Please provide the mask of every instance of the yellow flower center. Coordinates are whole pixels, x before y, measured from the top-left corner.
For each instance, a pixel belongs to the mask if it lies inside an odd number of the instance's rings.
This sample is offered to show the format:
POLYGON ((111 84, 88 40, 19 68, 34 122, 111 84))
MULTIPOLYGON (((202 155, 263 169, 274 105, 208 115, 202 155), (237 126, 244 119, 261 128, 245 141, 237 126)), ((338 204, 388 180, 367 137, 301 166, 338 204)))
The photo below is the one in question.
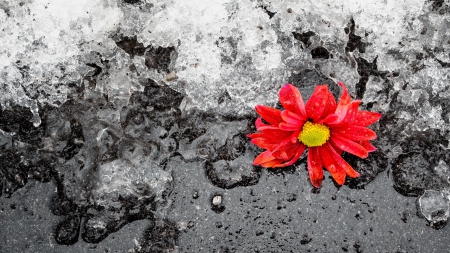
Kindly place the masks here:
POLYGON ((321 146, 326 143, 330 136, 330 131, 328 127, 324 125, 320 124, 313 123, 309 121, 307 121, 303 126, 302 131, 298 137, 299 141, 300 141, 304 144, 309 147, 314 147, 321 146))

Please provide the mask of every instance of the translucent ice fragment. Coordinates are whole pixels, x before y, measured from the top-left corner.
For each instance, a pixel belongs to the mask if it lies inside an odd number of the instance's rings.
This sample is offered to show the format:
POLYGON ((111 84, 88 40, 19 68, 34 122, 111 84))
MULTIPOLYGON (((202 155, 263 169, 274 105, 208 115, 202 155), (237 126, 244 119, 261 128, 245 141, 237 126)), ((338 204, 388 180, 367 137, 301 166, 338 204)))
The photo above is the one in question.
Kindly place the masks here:
POLYGON ((450 205, 450 189, 446 189, 441 191, 431 190, 425 190, 424 194, 419 198, 420 211, 429 222, 435 223, 447 220, 449 216, 450 210, 449 211, 450 205))
POLYGON ((437 174, 445 180, 450 183, 450 169, 448 165, 445 161, 441 160, 440 159, 439 163, 434 169, 437 174))

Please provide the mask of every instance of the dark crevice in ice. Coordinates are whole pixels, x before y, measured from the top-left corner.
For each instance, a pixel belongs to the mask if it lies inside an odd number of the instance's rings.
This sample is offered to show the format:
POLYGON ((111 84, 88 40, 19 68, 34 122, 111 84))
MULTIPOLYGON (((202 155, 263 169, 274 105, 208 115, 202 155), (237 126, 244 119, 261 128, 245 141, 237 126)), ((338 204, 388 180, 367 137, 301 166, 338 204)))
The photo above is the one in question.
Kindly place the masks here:
POLYGON ((450 5, 447 4, 445 0, 429 0, 429 2, 432 2, 431 8, 432 6, 432 11, 434 11, 440 14, 440 15, 444 15, 446 13, 450 12, 450 5))
POLYGON ((328 50, 325 48, 321 46, 320 46, 311 50, 311 54, 312 58, 330 59, 330 54, 328 50))
POLYGON ((149 46, 145 47, 142 43, 138 42, 136 36, 132 37, 121 36, 115 35, 116 45, 130 55, 131 59, 135 56, 145 56, 145 66, 150 69, 155 69, 161 72, 169 73, 171 70, 169 66, 171 62, 176 60, 175 49, 174 47, 157 47, 149 46))
POLYGON ((292 33, 295 39, 302 42, 305 46, 307 49, 312 43, 310 39, 311 37, 316 35, 317 34, 311 31, 309 31, 307 32, 302 33, 292 32, 292 33))
MULTIPOLYGON (((366 48, 366 47, 371 44, 362 41, 362 37, 357 35, 355 35, 355 29, 356 27, 355 22, 353 18, 351 18, 349 23, 347 27, 344 28, 345 33, 348 34, 349 39, 345 48, 345 52, 348 53, 348 52, 352 52, 357 49, 360 53, 364 53, 366 48)), ((368 34, 365 35, 368 36, 368 34)))
POLYGON ((385 79, 387 74, 390 72, 386 71, 379 71, 377 65, 377 56, 370 64, 368 61, 361 57, 357 57, 356 60, 358 66, 357 70, 359 75, 360 75, 360 79, 356 85, 356 98, 360 99, 363 97, 366 90, 366 86, 370 76, 376 76, 385 79))
POLYGON ((142 1, 140 0, 123 0, 125 3, 130 4, 138 4, 142 1))
POLYGON ((271 19, 275 16, 276 12, 272 12, 268 10, 268 6, 264 4, 260 4, 258 7, 264 10, 264 11, 269 17, 269 19, 271 19))

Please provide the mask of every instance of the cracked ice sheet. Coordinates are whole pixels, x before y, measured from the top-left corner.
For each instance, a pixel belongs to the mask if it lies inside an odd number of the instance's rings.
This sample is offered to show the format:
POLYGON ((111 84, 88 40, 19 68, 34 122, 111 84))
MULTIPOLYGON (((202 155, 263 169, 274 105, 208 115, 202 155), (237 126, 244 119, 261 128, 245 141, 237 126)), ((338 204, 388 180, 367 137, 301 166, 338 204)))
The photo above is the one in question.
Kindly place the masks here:
MULTIPOLYGON (((408 58, 421 51, 424 45, 432 47, 439 45, 448 50, 446 30, 448 20, 428 11, 432 3, 422 0, 404 2, 392 1, 374 1, 364 4, 359 1, 314 1, 270 2, 266 1, 242 2, 234 0, 222 1, 181 1, 171 0, 154 3, 143 1, 141 6, 152 6, 144 10, 114 0, 104 1, 83 1, 74 2, 54 1, 25 1, 23 5, 13 2, 6 2, 1 7, 6 11, 0 12, 1 24, 6 34, 0 38, 4 47, 1 54, 2 92, 1 104, 11 101, 30 107, 36 116, 35 124, 39 123, 37 103, 61 104, 66 100, 67 86, 57 84, 79 83, 86 71, 83 63, 78 57, 88 51, 117 54, 117 47, 108 35, 119 33, 129 36, 138 35, 138 40, 146 45, 159 46, 175 46, 178 54, 173 64, 178 77, 177 81, 168 83, 171 87, 188 95, 185 110, 196 108, 215 111, 225 114, 247 114, 256 103, 274 105, 277 99, 276 92, 292 73, 307 68, 317 68, 325 75, 346 83, 352 93, 359 78, 356 68, 351 62, 353 57, 362 56, 370 62, 378 56, 378 70, 396 71, 400 74, 393 82, 421 84, 425 78, 427 87, 432 86, 433 94, 445 94, 448 73, 434 62, 425 62, 425 68, 416 75, 412 75, 405 65, 406 59, 397 59, 388 54, 389 50, 397 50, 408 58), (317 34, 313 39, 311 48, 322 45, 335 57, 325 60, 312 58, 309 49, 303 49, 301 43, 293 38, 292 32, 302 32, 313 31, 317 34), (344 29, 352 17, 357 25, 355 32, 368 45, 364 54, 355 51, 347 56, 344 49, 349 38, 344 29), (431 26, 438 29, 428 29, 430 34, 416 36, 424 29, 431 26), (220 98, 229 96, 231 102, 220 104, 220 98), (28 67, 27 76, 23 77, 23 67, 28 67), (275 14, 271 18, 262 7, 275 14), (407 45, 398 45, 399 40, 407 45)), ((113 77, 103 80, 112 90, 122 88, 113 77)), ((161 82, 164 77, 144 69, 144 75, 161 82)), ((116 58, 119 64, 128 64, 123 55, 118 54, 116 58)), ((133 61, 138 68, 143 66, 141 57, 135 57, 133 61)), ((444 61, 449 57, 442 53, 436 53, 436 57, 444 61)), ((134 77, 129 77, 129 82, 133 82, 134 77)))
MULTIPOLYGON (((201 0, 196 1, 168 1, 165 9, 150 18, 138 38, 144 45, 171 46, 178 46, 178 56, 176 64, 178 83, 169 84, 176 89, 183 88, 191 100, 187 107, 198 107, 205 110, 213 108, 220 109, 226 113, 242 113, 257 103, 268 102, 274 104, 276 100, 276 91, 284 83, 291 72, 319 65, 325 74, 335 73, 335 80, 348 82, 351 87, 357 80, 354 69, 350 68, 346 62, 340 58, 346 58, 343 48, 348 38, 343 29, 353 16, 358 27, 356 34, 361 34, 363 38, 371 43, 364 56, 371 60, 378 56, 383 69, 402 64, 383 56, 390 49, 399 47, 398 42, 411 36, 409 23, 421 14, 425 1, 404 2, 392 1, 375 1, 369 4, 356 1, 337 2, 333 1, 271 2, 208 1, 208 5, 201 0), (319 35, 321 40, 316 43, 323 45, 334 53, 335 57, 327 62, 312 59, 308 51, 301 50, 291 33, 299 30, 303 32, 313 31, 319 35), (232 108, 221 108, 217 100, 224 92, 228 93, 236 106, 232 108), (276 13, 272 19, 259 6, 266 6, 269 11, 276 13), (224 54, 235 58, 233 63, 224 61, 224 54), (229 43, 221 44, 221 40, 237 42, 230 47, 229 43), (289 40, 284 48, 280 40, 289 40)), ((419 48, 421 43, 416 43, 415 47, 419 48)))
POLYGON ((35 1, 7 1, 0 4, 0 29, 2 34, 0 38, 0 64, 1 88, 0 105, 4 106, 10 102, 17 103, 29 107, 34 115, 33 123, 37 126, 41 123, 38 114, 38 103, 56 105, 63 103, 67 100, 67 86, 60 83, 78 83, 82 77, 78 71, 78 55, 83 54, 78 45, 92 41, 103 42, 104 46, 108 45, 105 35, 116 28, 122 18, 122 12, 118 9, 115 1, 92 0, 66 1, 49 1, 37 0, 35 1))

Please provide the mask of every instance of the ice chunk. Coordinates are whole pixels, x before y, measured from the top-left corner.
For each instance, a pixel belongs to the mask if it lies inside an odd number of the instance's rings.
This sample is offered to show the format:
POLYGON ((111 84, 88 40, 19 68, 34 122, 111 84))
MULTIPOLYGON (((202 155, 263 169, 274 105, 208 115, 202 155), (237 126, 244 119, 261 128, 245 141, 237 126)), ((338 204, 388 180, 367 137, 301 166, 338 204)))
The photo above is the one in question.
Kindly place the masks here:
POLYGON ((433 223, 442 222, 447 220, 450 214, 450 189, 445 189, 441 191, 431 190, 425 190, 424 194, 419 198, 420 211, 429 222, 433 223))
POLYGON ((161 194, 166 188, 166 184, 172 180, 170 173, 160 169, 158 165, 146 160, 144 156, 139 159, 134 159, 132 163, 124 159, 120 159, 104 164, 99 167, 99 174, 100 182, 97 189, 95 191, 99 198, 100 197, 111 192, 118 192, 125 196, 131 194, 137 197, 145 197, 154 193, 159 200, 161 194))
POLYGON ((438 175, 443 179, 449 183, 450 183, 450 169, 448 165, 445 161, 441 159, 439 162, 439 163, 434 169, 437 175, 438 175))

